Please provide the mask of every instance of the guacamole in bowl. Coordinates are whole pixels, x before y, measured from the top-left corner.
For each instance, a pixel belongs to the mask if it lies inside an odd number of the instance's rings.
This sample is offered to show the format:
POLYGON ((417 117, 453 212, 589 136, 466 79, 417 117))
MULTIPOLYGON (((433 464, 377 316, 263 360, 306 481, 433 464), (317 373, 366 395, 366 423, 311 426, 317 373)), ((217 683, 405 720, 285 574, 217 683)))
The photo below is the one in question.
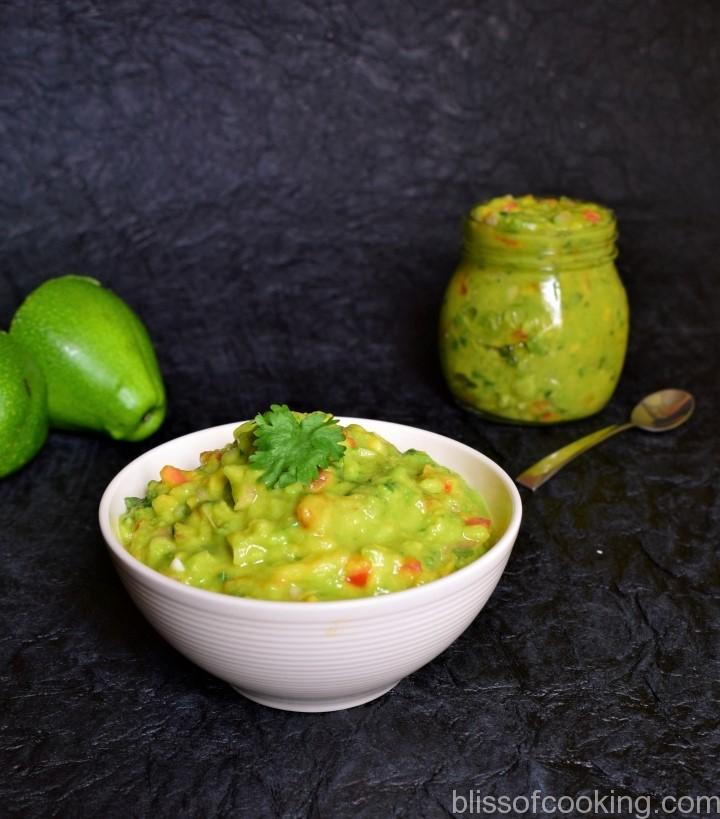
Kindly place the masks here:
MULTIPOLYGON (((458 441, 411 426, 360 418, 340 418, 340 437, 324 428, 322 442, 296 448, 302 458, 284 458, 280 469, 271 470, 265 453, 289 455, 285 445, 249 454, 247 462, 263 468, 260 484, 291 486, 295 478, 311 483, 327 468, 338 470, 337 448, 347 454, 350 443, 344 443, 348 428, 354 425, 378 436, 402 454, 414 449, 459 475, 476 497, 482 497, 491 523, 483 554, 444 576, 395 592, 300 603, 293 599, 263 599, 209 591, 153 569, 131 554, 120 539, 121 521, 127 513, 127 497, 136 497, 136 510, 146 509, 148 489, 168 464, 183 474, 197 472, 199 452, 225 452, 239 424, 235 423, 202 430, 169 441, 139 456, 115 476, 104 492, 99 507, 99 524, 112 561, 133 602, 162 637, 195 664, 233 686, 241 694, 268 706, 295 711, 323 712, 347 708, 378 698, 407 676, 439 655, 467 628, 491 596, 507 564, 521 523, 521 498, 512 479, 492 459, 458 441)), ((341 560, 333 581, 353 595, 356 587, 341 560)), ((420 491, 431 500, 445 500, 444 480, 441 492, 431 484, 420 491)), ((384 541, 382 549, 400 553, 399 545, 384 541)), ((173 498, 169 480, 160 493, 173 498)), ((374 590, 371 572, 367 573, 367 591, 374 590)), ((176 482, 179 489, 193 481, 176 482)))
POLYGON ((232 442, 200 454, 197 466, 187 470, 166 464, 148 485, 144 498, 127 498, 127 510, 119 519, 119 535, 128 552, 147 566, 183 584, 240 597, 282 601, 333 601, 388 594, 421 585, 445 576, 473 562, 493 544, 493 524, 485 501, 462 477, 415 448, 403 452, 376 433, 354 423, 342 427, 326 413, 299 414, 276 405, 270 413, 235 428, 232 442), (297 449, 301 474, 283 472, 282 458, 291 459, 297 449), (301 472, 317 446, 322 468, 310 463, 309 471, 301 472), (299 435, 300 449, 284 445, 293 434, 299 435), (302 441, 303 425, 309 427, 306 441, 302 441))

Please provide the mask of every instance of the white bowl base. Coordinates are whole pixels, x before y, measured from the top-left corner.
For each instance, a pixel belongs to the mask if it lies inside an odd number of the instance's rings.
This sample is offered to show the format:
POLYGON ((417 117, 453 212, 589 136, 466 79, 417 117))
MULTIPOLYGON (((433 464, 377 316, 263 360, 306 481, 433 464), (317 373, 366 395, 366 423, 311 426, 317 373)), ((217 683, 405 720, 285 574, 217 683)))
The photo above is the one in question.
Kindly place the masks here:
POLYGON ((396 686, 401 680, 397 680, 390 685, 367 692, 359 696, 334 699, 326 699, 312 700, 285 698, 267 697, 250 692, 235 686, 230 686, 243 696, 262 705, 278 709, 297 712, 322 713, 347 709, 364 704, 380 697, 396 686))

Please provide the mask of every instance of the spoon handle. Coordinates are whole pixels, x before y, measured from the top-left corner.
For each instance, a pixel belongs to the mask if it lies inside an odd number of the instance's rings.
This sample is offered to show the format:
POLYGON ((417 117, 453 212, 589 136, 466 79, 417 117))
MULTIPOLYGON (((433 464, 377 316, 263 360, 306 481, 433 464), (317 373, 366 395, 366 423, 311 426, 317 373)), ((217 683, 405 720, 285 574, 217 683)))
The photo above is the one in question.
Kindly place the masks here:
POLYGON ((589 434, 544 457, 519 475, 515 480, 520 484, 534 491, 548 480, 573 459, 610 437, 615 435, 634 426, 632 422, 612 425, 589 434))

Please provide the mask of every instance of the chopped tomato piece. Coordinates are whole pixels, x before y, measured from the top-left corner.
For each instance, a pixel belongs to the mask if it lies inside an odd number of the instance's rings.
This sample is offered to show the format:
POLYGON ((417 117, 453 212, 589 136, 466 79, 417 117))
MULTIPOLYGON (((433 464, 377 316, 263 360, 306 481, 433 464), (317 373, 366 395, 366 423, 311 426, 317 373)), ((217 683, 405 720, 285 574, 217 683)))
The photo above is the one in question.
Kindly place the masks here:
POLYGON ((401 569, 409 571, 413 573, 418 573, 422 571, 422 564, 418 559, 410 558, 405 560, 401 567, 401 569))
POLYGON ((360 587, 366 586, 370 572, 370 568, 364 568, 353 572, 352 574, 348 574, 346 578, 348 583, 360 587))
POLYGON ((327 470, 320 470, 318 475, 309 485, 310 491, 315 492, 322 490, 332 477, 331 473, 327 470))
POLYGON ((353 573, 353 574, 347 576, 347 581, 351 584, 360 587, 366 586, 369 575, 369 569, 364 569, 353 573))
POLYGON ((448 494, 452 492, 453 486, 453 485, 452 481, 448 479, 444 482, 443 487, 443 491, 448 494))
POLYGON ((490 528, 491 524, 491 519, 479 516, 472 516, 465 518, 464 523, 469 526, 481 525, 490 528))
POLYGON ((346 581, 351 584, 358 587, 364 587, 367 583, 372 567, 368 561, 358 557, 351 557, 348 561, 346 567, 346 581))
POLYGON ((190 480, 183 471, 173 466, 167 465, 160 470, 160 476, 162 481, 171 485, 174 486, 180 485, 190 480))
POLYGON ((600 214, 596 211, 588 209, 588 210, 583 211, 583 215, 586 220, 587 221, 593 224, 597 224, 601 220, 600 214))
POLYGON ((548 401, 544 399, 538 399, 540 400, 533 401, 531 405, 531 409, 537 414, 541 414, 550 410, 550 405, 548 401))
POLYGON ((355 440, 349 435, 345 433, 345 439, 347 443, 350 448, 356 448, 357 444, 355 440))

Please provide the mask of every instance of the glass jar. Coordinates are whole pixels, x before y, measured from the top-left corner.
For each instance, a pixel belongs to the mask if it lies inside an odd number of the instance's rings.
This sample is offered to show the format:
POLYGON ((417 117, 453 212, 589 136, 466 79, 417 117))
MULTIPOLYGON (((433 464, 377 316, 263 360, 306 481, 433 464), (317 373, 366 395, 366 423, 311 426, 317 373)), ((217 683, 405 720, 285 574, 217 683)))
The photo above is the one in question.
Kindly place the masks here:
POLYGON ((578 419, 597 413, 611 397, 622 371, 628 336, 628 307, 626 294, 613 261, 616 255, 616 221, 611 211, 596 204, 566 199, 504 196, 476 205, 467 216, 462 258, 447 287, 440 319, 440 351, 443 370, 451 390, 460 404, 490 419, 527 424, 546 424, 578 419))

